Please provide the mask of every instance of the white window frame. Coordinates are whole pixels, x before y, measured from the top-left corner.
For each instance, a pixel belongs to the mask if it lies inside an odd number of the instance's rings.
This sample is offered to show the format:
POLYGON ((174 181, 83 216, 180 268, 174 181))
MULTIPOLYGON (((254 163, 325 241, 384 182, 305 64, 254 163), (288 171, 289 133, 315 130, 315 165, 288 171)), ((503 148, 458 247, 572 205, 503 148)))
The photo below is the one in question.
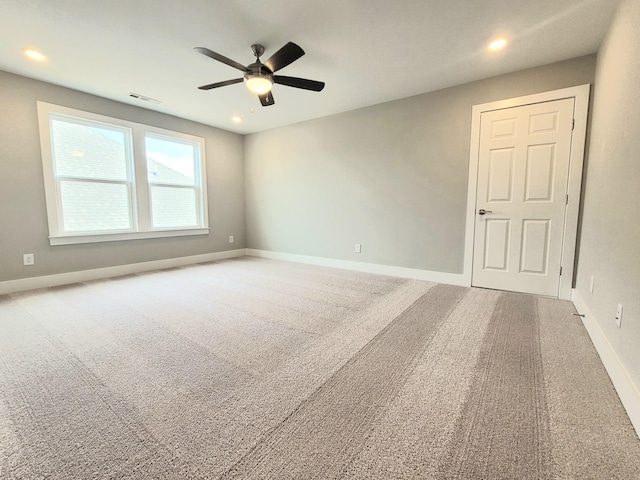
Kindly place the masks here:
POLYGON ((120 119, 38 101, 37 106, 41 148, 50 245, 61 245, 180 236, 205 235, 209 233, 206 173, 205 142, 204 138, 120 119), (133 180, 129 189, 131 197, 132 230, 82 233, 64 232, 62 228, 62 210, 59 184, 54 173, 54 167, 51 128, 51 117, 68 117, 75 122, 90 124, 97 123, 131 132, 131 144, 129 154, 131 164, 127 166, 129 173, 129 180, 133 180), (199 225, 194 227, 164 228, 153 228, 151 222, 151 195, 147 172, 147 162, 145 146, 145 139, 147 135, 194 144, 199 154, 200 162, 195 161, 195 189, 196 193, 199 225))

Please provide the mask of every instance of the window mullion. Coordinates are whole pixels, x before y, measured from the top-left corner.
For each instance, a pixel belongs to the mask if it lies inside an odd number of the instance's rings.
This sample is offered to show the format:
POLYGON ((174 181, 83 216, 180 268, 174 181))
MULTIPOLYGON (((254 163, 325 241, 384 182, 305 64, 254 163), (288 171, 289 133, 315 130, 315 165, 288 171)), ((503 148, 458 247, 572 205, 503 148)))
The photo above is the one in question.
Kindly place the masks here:
POLYGON ((196 191, 199 200, 198 207, 199 220, 204 225, 208 225, 208 210, 207 187, 207 178, 205 170, 205 162, 204 141, 198 144, 197 149, 196 176, 197 180, 196 185, 196 191))
POLYGON ((148 178, 145 143, 145 132, 141 129, 133 129, 133 149, 135 180, 135 191, 137 210, 137 223, 139 231, 151 231, 151 224, 150 191, 147 179, 148 178))

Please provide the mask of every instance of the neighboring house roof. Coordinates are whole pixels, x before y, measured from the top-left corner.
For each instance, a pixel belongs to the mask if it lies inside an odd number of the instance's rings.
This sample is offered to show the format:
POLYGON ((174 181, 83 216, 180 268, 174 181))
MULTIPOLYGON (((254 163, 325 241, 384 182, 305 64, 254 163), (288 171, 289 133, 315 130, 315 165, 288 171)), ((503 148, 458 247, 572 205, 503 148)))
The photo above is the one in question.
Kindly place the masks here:
POLYGON ((57 174, 86 178, 97 178, 111 180, 123 180, 127 179, 124 140, 119 142, 100 133, 95 129, 87 126, 54 119, 52 123, 52 133, 55 165, 57 174))
POLYGON ((147 166, 149 181, 182 185, 194 185, 194 180, 180 173, 168 166, 163 164, 148 155, 147 160, 147 166))
MULTIPOLYGON (((56 167, 56 173, 75 177, 111 180, 127 180, 124 135, 121 143, 99 132, 99 128, 93 128, 88 126, 54 119, 53 124, 54 155, 56 167)), ((193 185, 193 180, 154 158, 148 156, 147 161, 148 176, 150 181, 156 183, 187 185, 193 185)))

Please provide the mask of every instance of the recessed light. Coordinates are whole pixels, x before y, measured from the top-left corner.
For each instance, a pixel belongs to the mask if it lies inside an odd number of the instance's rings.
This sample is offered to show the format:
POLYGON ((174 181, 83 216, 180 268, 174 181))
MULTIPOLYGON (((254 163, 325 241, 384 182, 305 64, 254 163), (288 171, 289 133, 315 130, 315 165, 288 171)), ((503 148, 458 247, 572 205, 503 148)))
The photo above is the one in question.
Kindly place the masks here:
POLYGON ((46 59, 45 55, 40 52, 36 50, 30 49, 24 49, 23 51, 25 55, 32 59, 42 61, 46 59))
POLYGON ((494 51, 499 50, 505 47, 507 43, 507 40, 503 38, 499 39, 497 39, 490 43, 488 48, 494 51))
POLYGON ((242 122, 242 118, 239 116, 233 116, 232 119, 233 122, 238 124, 242 122))

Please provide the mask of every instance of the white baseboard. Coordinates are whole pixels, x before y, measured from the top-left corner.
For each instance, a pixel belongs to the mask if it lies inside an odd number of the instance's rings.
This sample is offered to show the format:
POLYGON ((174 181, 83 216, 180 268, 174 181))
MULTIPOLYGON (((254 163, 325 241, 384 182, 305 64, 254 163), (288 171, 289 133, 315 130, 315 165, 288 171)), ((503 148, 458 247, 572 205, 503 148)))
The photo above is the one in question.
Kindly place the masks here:
POLYGON ((0 294, 50 287, 119 276, 166 268, 181 266, 242 256, 246 255, 246 248, 234 250, 167 259, 109 267, 50 275, 13 280, 0 282, 0 294))
POLYGON ((253 249, 238 249, 227 251, 131 264, 42 276, 0 282, 0 294, 50 287, 137 273, 236 257, 247 255, 350 270, 449 284, 463 286, 469 286, 462 274, 457 274, 367 263, 285 253, 253 249))
POLYGON ((319 257, 252 249, 247 249, 247 255, 280 260, 323 266, 355 271, 421 280, 461 286, 470 286, 462 274, 456 274, 443 272, 439 272, 403 267, 392 266, 319 257))
POLYGON ((640 389, 636 386, 618 357, 615 351, 602 331, 595 317, 590 311, 580 293, 576 289, 572 289, 572 301, 578 313, 583 314, 582 321, 597 351, 608 374, 629 417, 639 437, 640 435, 640 389))

